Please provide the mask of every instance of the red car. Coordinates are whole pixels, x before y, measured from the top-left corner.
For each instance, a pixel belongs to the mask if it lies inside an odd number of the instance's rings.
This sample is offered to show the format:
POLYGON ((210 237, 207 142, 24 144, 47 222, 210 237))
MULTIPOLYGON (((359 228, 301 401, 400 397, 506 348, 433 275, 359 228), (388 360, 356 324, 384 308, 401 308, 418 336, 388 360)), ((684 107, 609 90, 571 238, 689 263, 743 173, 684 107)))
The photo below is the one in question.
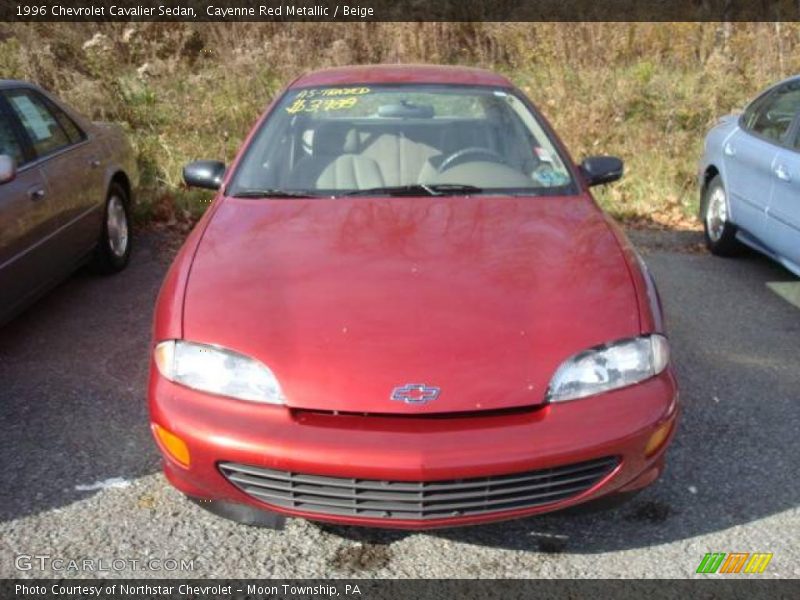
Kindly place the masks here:
POLYGON ((163 454, 166 476, 178 489, 218 513, 252 523, 277 523, 276 514, 345 524, 416 529, 462 525, 524 517, 600 499, 618 500, 658 479, 680 408, 654 282, 626 237, 594 202, 588 187, 620 178, 623 162, 613 157, 591 157, 576 166, 543 117, 506 78, 483 70, 424 66, 372 66, 325 70, 299 77, 265 110, 231 167, 212 161, 193 162, 183 170, 186 184, 219 190, 212 205, 187 240, 166 277, 156 307, 149 398, 153 433, 163 454))

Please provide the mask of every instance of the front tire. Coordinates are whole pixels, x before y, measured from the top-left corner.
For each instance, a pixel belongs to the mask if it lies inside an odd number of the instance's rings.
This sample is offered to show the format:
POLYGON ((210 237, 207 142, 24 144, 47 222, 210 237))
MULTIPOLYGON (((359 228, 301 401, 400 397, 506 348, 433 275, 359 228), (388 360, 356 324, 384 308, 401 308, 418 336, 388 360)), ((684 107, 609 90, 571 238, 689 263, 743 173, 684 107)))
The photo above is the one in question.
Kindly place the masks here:
POLYGON ((103 227, 93 260, 93 265, 98 272, 105 274, 111 274, 123 270, 128 264, 132 247, 129 202, 129 197, 123 187, 116 183, 112 183, 109 189, 105 205, 103 227))
POLYGON ((712 254, 720 256, 733 256, 739 253, 742 247, 736 239, 736 226, 729 220, 728 201, 726 191, 720 176, 716 174, 707 186, 702 198, 701 213, 703 221, 705 242, 707 247, 712 254))

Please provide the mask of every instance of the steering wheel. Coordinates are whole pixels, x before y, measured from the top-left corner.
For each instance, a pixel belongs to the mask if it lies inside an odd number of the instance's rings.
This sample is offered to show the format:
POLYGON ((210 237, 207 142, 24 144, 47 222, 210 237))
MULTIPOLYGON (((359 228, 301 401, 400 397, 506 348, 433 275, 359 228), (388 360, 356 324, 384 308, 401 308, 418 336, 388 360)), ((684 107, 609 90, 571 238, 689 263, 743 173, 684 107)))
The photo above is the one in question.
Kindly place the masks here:
POLYGON ((441 173, 459 163, 464 162, 464 157, 475 157, 488 159, 492 162, 506 164, 505 159, 497 152, 488 148, 484 147, 473 146, 457 150, 446 157, 437 168, 437 172, 441 173))

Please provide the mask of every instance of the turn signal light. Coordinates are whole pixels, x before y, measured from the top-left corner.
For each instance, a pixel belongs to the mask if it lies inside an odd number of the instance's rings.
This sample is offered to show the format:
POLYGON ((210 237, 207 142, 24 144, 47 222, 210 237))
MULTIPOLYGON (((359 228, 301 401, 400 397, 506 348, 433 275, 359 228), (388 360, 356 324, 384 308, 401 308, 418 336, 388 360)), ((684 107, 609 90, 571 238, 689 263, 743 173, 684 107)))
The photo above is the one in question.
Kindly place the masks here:
POLYGON ((173 433, 154 423, 153 430, 162 447, 169 455, 173 459, 180 464, 186 467, 190 466, 190 455, 188 447, 184 441, 173 433))
POLYGON ((669 436, 675 420, 671 419, 669 421, 663 424, 652 434, 645 447, 645 456, 648 458, 660 449, 669 436))

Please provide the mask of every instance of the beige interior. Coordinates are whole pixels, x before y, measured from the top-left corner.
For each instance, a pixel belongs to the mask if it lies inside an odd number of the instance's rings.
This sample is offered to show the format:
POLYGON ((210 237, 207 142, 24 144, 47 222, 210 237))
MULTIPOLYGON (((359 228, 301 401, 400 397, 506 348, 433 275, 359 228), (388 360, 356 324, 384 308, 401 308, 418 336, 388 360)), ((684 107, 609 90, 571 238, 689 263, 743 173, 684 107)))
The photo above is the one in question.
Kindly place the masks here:
POLYGON ((498 151, 498 144, 488 124, 471 122, 462 124, 450 122, 413 125, 405 123, 372 125, 359 127, 347 122, 333 122, 329 120, 317 125, 303 136, 309 155, 300 160, 289 174, 287 184, 296 189, 367 189, 373 187, 409 185, 430 180, 436 176, 438 163, 453 152, 463 148, 483 148, 498 151))

